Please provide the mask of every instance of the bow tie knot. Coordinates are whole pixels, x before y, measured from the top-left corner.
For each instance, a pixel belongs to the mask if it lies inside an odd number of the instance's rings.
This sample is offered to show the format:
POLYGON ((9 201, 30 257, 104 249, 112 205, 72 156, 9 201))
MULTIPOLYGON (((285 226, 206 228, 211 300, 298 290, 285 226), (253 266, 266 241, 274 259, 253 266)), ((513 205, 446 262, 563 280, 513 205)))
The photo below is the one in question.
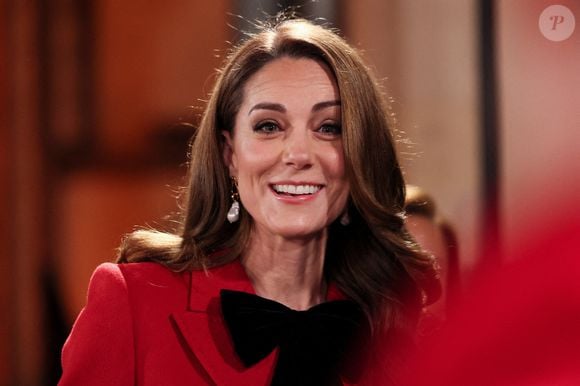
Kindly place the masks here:
MULTIPOLYGON (((341 385, 339 371, 357 339, 370 334, 364 313, 357 304, 348 300, 341 300, 322 303, 304 311, 293 310, 277 302, 247 293, 222 289, 220 294, 222 311, 226 324, 229 329, 236 352, 244 365, 248 367, 257 363, 278 346, 279 354, 272 385, 341 385)), ((348 378, 355 376, 347 371, 344 376, 348 378)))

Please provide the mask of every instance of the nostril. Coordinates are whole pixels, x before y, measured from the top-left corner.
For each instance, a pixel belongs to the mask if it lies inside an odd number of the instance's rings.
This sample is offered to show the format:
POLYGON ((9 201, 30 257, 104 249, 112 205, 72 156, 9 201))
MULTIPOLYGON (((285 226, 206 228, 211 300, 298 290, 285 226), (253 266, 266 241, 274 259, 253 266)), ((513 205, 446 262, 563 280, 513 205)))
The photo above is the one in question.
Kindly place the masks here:
POLYGON ((302 168, 311 165, 312 161, 312 157, 310 152, 305 150, 295 150, 291 151, 286 151, 284 158, 284 162, 289 165, 291 165, 302 168))

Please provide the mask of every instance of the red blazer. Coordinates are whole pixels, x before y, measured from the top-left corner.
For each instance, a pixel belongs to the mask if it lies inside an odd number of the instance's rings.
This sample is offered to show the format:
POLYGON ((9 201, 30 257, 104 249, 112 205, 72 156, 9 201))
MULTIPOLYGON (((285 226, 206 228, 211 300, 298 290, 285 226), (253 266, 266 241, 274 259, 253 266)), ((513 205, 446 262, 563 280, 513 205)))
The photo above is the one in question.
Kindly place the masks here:
MULTIPOLYGON (((252 285, 238 261, 206 271, 175 273, 156 263, 138 263, 117 265, 110 263, 100 264, 91 278, 86 306, 80 313, 64 346, 62 354, 63 374, 58 385, 156 385, 269 385, 277 356, 276 350, 253 367, 245 368, 236 356, 220 311, 219 292, 223 288, 254 293, 252 285)), ((343 297, 337 289, 330 287, 327 300, 339 299, 343 297)))

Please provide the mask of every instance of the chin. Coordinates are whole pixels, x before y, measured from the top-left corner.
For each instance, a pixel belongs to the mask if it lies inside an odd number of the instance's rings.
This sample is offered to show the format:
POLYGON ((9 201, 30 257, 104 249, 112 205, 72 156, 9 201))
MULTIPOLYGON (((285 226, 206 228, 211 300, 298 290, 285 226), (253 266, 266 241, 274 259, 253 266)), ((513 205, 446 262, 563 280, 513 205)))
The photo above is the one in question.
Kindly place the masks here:
POLYGON ((272 227, 273 233, 281 236, 288 239, 306 238, 310 238, 319 236, 323 234, 326 229, 327 229, 328 225, 323 224, 319 226, 312 226, 317 222, 314 220, 312 220, 307 223, 303 224, 296 222, 285 224, 278 224, 272 227))

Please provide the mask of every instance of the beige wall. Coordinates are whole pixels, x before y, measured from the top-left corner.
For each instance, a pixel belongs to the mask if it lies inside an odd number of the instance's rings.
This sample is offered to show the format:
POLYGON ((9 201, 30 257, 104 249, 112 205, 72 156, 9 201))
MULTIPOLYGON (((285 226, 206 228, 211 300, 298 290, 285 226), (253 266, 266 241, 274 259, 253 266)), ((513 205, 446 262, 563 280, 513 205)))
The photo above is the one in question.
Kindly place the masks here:
MULTIPOLYGON (((480 166, 479 123, 478 2, 474 0, 412 1, 397 0, 383 1, 364 0, 347 3, 347 35, 364 50, 380 77, 385 77, 386 90, 394 99, 393 108, 398 117, 398 127, 413 143, 411 149, 401 146, 403 162, 409 181, 425 188, 434 195, 444 215, 450 219, 459 234, 462 265, 467 270, 476 263, 481 249, 480 231, 480 166)), ((557 214, 567 210, 567 203, 580 197, 580 152, 577 148, 580 143, 580 2, 572 0, 563 0, 556 3, 567 6, 576 16, 576 30, 570 38, 559 43, 546 40, 539 31, 538 20, 542 11, 555 2, 546 0, 515 1, 497 0, 496 5, 496 20, 500 164, 500 229, 507 258, 514 258, 514 247, 533 230, 566 225, 552 223, 557 214), (540 221, 535 217, 539 214, 544 215, 540 221)))
POLYGON ((462 267, 467 271, 474 265, 478 257, 479 237, 479 134, 477 4, 476 0, 414 1, 397 0, 383 1, 365 0, 347 3, 347 22, 346 31, 350 40, 361 47, 381 78, 385 78, 386 91, 393 99, 393 110, 398 118, 397 127, 412 144, 399 146, 408 182, 421 186, 434 196, 442 215, 449 219, 458 233, 462 267))

